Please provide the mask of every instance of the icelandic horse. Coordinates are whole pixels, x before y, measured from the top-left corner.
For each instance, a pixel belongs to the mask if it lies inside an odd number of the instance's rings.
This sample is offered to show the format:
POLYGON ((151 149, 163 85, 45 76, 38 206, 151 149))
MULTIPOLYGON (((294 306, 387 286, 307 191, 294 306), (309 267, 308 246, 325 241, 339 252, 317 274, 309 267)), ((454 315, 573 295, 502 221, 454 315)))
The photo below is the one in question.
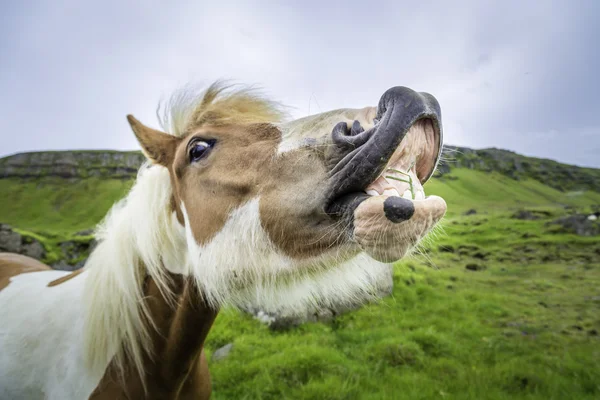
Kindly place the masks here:
POLYGON ((21 255, 0 253, 0 399, 75 399, 207 399, 212 389, 203 345, 219 309, 225 306, 244 307, 251 304, 270 310, 298 310, 311 305, 368 301, 381 283, 391 280, 391 264, 408 253, 444 216, 447 204, 439 196, 424 196, 423 185, 434 172, 443 147, 440 105, 432 95, 397 86, 385 91, 376 107, 337 110, 286 122, 280 106, 247 89, 232 88, 217 83, 200 93, 185 89, 173 97, 162 119, 163 131, 147 127, 130 115, 127 119, 149 162, 142 166, 135 183, 127 196, 113 207, 95 231, 99 243, 82 269, 72 273, 51 270, 47 265, 21 255))

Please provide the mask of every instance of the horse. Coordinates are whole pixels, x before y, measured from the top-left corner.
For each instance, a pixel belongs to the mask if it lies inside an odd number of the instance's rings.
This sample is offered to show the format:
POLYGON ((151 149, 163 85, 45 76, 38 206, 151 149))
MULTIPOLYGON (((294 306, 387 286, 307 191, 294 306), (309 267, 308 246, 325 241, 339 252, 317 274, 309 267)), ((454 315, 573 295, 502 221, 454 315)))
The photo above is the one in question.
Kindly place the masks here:
POLYGON ((212 387, 203 345, 220 309, 229 306, 242 308, 252 304, 266 309, 297 310, 310 306, 370 301, 380 283, 389 279, 393 262, 403 258, 436 226, 446 212, 446 204, 440 196, 425 196, 423 185, 433 174, 440 157, 443 142, 440 105, 432 95, 394 86, 383 94, 376 107, 336 110, 294 120, 287 119, 284 107, 251 89, 217 82, 203 91, 187 88, 175 93, 160 115, 161 130, 148 127, 129 114, 127 120, 147 159, 128 194, 111 208, 96 230, 97 244, 83 268, 71 273, 53 270, 40 262, 17 254, 0 253, 0 399, 209 399, 212 387))

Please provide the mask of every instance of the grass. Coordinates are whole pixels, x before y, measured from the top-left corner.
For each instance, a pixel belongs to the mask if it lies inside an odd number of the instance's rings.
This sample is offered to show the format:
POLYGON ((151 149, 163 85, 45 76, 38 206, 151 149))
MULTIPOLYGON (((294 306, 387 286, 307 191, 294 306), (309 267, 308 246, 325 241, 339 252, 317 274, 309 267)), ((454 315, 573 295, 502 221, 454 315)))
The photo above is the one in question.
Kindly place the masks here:
MULTIPOLYGON (((431 181, 424 189, 445 198, 450 208, 442 233, 417 256, 396 264, 393 294, 376 304, 371 304, 326 323, 310 323, 287 331, 274 332, 251 317, 233 310, 222 310, 206 342, 208 355, 229 342, 234 348, 226 359, 210 363, 214 399, 595 399, 600 397, 600 245, 598 239, 559 233, 545 223, 567 212, 564 205, 582 208, 600 204, 600 194, 593 192, 564 193, 534 180, 515 181, 501 175, 455 168, 449 177, 431 181), (543 218, 534 221, 511 219, 514 210, 524 208, 535 211, 543 218), (478 214, 466 216, 462 213, 473 207, 478 214)), ((50 248, 75 232, 92 226, 132 184, 126 181, 87 180, 68 183, 44 180, 25 183, 0 179, 0 219, 43 241, 50 248)))
POLYGON ((394 294, 380 302, 340 317, 329 323, 313 323, 285 332, 272 332, 249 317, 230 310, 220 313, 206 346, 210 352, 227 343, 234 343, 234 349, 227 359, 211 364, 215 399, 534 399, 591 399, 600 397, 600 247, 597 239, 547 232, 543 221, 512 221, 505 212, 475 218, 460 216, 447 220, 447 234, 418 257, 396 264, 394 294), (473 272, 464 267, 474 262, 485 268, 473 272), (536 231, 537 238, 523 242, 522 235, 536 231), (480 230, 475 236, 471 231, 474 225, 480 230), (549 249, 556 252, 548 258, 549 249))
POLYGON ((114 179, 108 180, 93 178, 73 181, 69 181, 59 178, 46 178, 33 180, 0 179, 0 221, 22 229, 43 234, 64 235, 91 228, 100 221, 115 202, 126 194, 132 185, 131 181, 114 179))
POLYGON ((566 205, 581 207, 591 204, 600 204, 600 193, 591 191, 563 192, 531 179, 514 180, 498 173, 488 173, 465 169, 454 169, 450 175, 440 179, 434 179, 425 186, 426 193, 436 194, 444 198, 449 206, 448 215, 452 216, 472 208, 482 211, 489 211, 521 208, 534 206, 559 207, 566 205))

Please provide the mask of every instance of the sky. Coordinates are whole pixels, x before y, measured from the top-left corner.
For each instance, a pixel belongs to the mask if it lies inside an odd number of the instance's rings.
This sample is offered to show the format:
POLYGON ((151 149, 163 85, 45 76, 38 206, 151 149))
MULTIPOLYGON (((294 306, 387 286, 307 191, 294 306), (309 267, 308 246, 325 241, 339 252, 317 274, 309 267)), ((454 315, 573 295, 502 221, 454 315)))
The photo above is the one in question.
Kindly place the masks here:
POLYGON ((124 116, 131 113, 148 125, 158 127, 155 108, 176 89, 186 84, 207 85, 219 78, 260 87, 273 99, 288 105, 294 118, 334 109, 375 105, 386 89, 399 85, 434 94, 442 106, 445 143, 477 148, 495 147, 583 166, 600 167, 600 44, 600 1, 402 1, 398 0, 375 2, 308 0, 300 2, 250 1, 107 1, 26 1, 0 2, 0 156, 26 151, 69 149, 139 149, 124 116))

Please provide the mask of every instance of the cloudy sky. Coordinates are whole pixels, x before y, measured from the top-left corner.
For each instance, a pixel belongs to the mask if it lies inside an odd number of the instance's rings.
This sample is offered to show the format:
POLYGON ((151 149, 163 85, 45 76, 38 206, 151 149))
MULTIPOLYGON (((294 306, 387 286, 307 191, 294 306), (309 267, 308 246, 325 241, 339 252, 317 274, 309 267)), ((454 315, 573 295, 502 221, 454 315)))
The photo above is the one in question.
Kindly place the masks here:
POLYGON ((262 86, 271 97, 292 107, 294 117, 336 108, 375 105, 385 90, 398 84, 434 94, 442 105, 446 143, 475 147, 497 147, 580 165, 600 167, 600 78, 600 1, 457 1, 390 1, 386 2, 305 0, 276 6, 274 1, 96 1, 24 1, 2 2, 0 10, 0 156, 25 151, 53 149, 134 149, 138 147, 124 117, 130 112, 151 126, 157 126, 155 108, 174 89, 191 81, 205 85, 221 77, 262 86))

